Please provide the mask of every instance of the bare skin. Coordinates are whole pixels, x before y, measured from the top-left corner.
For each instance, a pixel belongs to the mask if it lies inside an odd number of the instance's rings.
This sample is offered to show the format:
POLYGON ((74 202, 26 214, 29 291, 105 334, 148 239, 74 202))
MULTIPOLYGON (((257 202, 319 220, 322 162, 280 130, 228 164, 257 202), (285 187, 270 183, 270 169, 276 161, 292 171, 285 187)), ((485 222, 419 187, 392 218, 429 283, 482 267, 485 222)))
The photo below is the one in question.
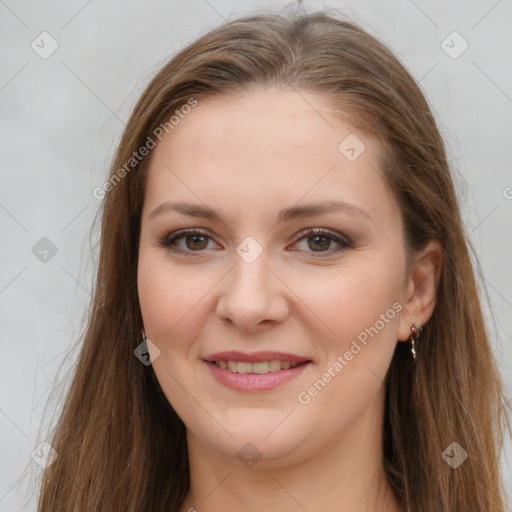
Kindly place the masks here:
POLYGON ((384 408, 384 379, 397 342, 409 340, 412 324, 425 325, 433 312, 441 262, 441 248, 433 241, 407 272, 400 211, 378 169, 379 141, 331 115, 326 98, 292 91, 257 90, 239 97, 225 97, 201 101, 153 150, 142 217, 138 277, 139 298, 147 337, 161 350, 152 365, 164 393, 186 426, 192 485, 179 512, 240 510, 397 512, 401 509, 383 473, 381 449, 384 408), (209 354, 229 349, 244 352, 277 351, 299 355, 313 362, 296 378, 269 391, 235 391, 218 382, 203 359, 209 354), (281 209, 340 200, 355 208, 276 221, 281 209), (185 201, 215 210, 222 220, 188 216, 171 210, 149 217, 165 201, 185 201), (352 162, 338 145, 350 134, 355 134, 366 147, 352 162), (176 253, 158 243, 174 231, 195 227, 202 232, 176 239, 173 246, 187 253, 176 253), (237 246, 253 252, 259 247, 262 253, 250 264, 237 251, 237 246), (330 233, 301 234, 305 228, 326 228, 330 233), (315 392, 310 388, 320 378, 325 385, 315 392), (333 368, 340 355, 344 363, 333 368))

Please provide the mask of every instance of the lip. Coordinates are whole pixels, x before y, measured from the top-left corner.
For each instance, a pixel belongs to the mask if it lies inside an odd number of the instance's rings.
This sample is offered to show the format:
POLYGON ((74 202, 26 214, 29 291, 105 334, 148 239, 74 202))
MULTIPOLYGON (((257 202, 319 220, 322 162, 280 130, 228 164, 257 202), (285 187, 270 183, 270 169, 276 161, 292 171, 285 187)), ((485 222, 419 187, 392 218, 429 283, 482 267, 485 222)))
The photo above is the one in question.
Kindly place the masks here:
POLYGON ((205 357, 202 359, 208 362, 223 361, 235 361, 255 363, 260 362, 275 360, 287 361, 301 363, 311 361, 309 358, 287 353, 271 351, 262 351, 249 354, 237 351, 225 351, 212 354, 205 357))
MULTIPOLYGON (((286 370, 281 370, 264 374, 242 374, 233 372, 216 366, 214 362, 203 360, 203 364, 208 368, 215 380, 224 386, 235 391, 254 392, 260 392, 272 390, 287 383, 296 378, 312 364, 311 360, 302 359, 302 364, 286 370)), ((245 360, 244 362, 260 362, 262 359, 250 361, 245 360)), ((273 352, 273 358, 278 359, 273 352)), ((284 360, 290 360, 288 355, 284 360)), ((240 361, 242 359, 227 359, 240 361)))

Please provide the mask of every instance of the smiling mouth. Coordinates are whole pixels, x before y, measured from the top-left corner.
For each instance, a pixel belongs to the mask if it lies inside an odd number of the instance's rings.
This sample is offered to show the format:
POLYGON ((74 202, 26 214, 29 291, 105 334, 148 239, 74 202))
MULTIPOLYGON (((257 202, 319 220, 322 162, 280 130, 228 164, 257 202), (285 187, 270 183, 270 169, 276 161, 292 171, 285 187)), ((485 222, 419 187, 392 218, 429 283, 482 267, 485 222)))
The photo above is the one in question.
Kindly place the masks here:
POLYGON ((229 372, 241 374, 254 374, 259 375, 276 372, 283 370, 288 370, 308 363, 312 361, 294 362, 283 360, 275 360, 256 362, 252 363, 250 362, 221 360, 219 361, 209 361, 209 363, 218 367, 229 371, 229 372))

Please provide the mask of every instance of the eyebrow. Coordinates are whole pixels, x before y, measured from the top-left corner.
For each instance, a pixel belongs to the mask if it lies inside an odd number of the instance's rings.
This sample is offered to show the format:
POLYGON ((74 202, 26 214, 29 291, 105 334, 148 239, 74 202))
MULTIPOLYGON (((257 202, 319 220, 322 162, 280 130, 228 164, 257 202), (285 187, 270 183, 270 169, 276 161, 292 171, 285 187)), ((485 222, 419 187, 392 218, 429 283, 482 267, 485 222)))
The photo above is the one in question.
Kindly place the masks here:
MULTIPOLYGON (((294 219, 310 217, 321 214, 342 211, 352 215, 361 216, 373 220, 369 213, 354 205, 346 202, 345 201, 328 201, 320 203, 315 203, 298 206, 294 206, 281 210, 277 217, 277 223, 294 219)), ((174 211, 190 217, 196 217, 209 219, 213 221, 217 221, 222 222, 220 215, 210 208, 203 205, 186 202, 178 202, 168 201, 161 204, 153 210, 149 216, 149 220, 164 213, 174 211)))

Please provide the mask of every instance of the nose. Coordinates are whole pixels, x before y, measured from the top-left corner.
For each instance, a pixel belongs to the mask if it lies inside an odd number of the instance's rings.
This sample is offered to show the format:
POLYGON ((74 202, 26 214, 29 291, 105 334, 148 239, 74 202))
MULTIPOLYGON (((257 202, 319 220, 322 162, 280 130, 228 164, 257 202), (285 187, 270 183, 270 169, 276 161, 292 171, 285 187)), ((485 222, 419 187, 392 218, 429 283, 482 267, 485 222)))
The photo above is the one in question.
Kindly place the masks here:
POLYGON ((234 267, 221 282, 221 290, 216 311, 219 317, 224 321, 234 325, 240 330, 248 332, 258 332, 272 324, 282 323, 289 313, 288 289, 277 273, 270 268, 266 253, 264 250, 255 261, 248 262, 236 253, 234 257, 234 267))

